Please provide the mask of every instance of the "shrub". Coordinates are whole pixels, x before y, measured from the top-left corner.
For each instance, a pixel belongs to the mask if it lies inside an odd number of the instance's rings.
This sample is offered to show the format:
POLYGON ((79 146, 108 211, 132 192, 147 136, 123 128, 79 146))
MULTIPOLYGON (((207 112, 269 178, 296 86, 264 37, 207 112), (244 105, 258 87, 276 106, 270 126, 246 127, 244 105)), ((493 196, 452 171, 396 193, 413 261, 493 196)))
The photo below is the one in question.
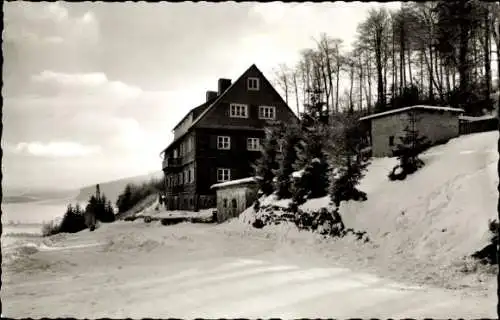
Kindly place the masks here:
POLYGON ((252 224, 253 227, 256 228, 260 229, 264 227, 264 225, 265 225, 261 219, 257 218, 252 224))
POLYGON ((487 246, 482 249, 477 251, 470 256, 473 258, 480 261, 483 264, 494 264, 494 265, 498 264, 498 258, 497 253, 499 241, 498 242, 499 230, 499 222, 496 220, 490 220, 488 224, 488 228, 491 235, 490 242, 487 246))
POLYGON ((147 223, 151 223, 152 221, 152 217, 150 216, 145 216, 144 218, 144 222, 147 223))

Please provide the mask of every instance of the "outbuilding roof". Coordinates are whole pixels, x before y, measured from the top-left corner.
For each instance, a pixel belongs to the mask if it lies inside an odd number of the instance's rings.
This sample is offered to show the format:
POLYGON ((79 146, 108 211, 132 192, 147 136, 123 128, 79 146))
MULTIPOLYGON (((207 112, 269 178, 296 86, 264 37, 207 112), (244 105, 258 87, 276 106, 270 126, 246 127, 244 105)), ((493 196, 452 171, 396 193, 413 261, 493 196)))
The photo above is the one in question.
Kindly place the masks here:
POLYGON ((239 185, 252 183, 256 183, 261 178, 257 176, 258 177, 251 177, 240 179, 227 181, 225 182, 215 184, 210 187, 212 189, 222 188, 225 187, 239 185))
POLYGON ((368 116, 362 117, 358 120, 362 121, 377 118, 384 117, 389 115, 415 110, 441 111, 460 113, 464 113, 464 110, 459 108, 446 107, 432 106, 420 105, 416 105, 414 106, 413 106, 402 108, 387 111, 370 115, 368 116))

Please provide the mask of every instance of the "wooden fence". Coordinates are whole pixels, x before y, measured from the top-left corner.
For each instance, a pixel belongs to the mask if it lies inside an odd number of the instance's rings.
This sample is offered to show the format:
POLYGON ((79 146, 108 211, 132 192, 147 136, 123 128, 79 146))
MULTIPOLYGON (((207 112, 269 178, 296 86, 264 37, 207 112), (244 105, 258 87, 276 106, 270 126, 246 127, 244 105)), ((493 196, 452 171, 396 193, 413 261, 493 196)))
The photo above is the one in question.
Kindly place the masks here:
POLYGON ((459 131, 460 135, 470 134, 475 133, 499 130, 498 123, 498 118, 494 117, 495 118, 490 118, 478 120, 460 120, 459 127, 459 131))

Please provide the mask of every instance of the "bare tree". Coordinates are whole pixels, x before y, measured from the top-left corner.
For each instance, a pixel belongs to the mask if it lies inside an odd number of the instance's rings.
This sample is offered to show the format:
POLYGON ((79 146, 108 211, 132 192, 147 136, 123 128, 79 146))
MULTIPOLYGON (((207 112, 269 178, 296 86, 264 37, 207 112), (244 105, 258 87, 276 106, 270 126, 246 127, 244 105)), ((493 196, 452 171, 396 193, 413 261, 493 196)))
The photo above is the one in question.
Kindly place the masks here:
POLYGON ((375 10, 373 9, 369 11, 368 18, 358 26, 358 40, 367 44, 375 53, 375 57, 377 76, 377 102, 380 107, 385 108, 386 104, 386 98, 385 94, 386 90, 386 66, 387 65, 384 59, 387 52, 388 43, 388 30, 389 32, 388 14, 385 9, 381 9, 375 10))

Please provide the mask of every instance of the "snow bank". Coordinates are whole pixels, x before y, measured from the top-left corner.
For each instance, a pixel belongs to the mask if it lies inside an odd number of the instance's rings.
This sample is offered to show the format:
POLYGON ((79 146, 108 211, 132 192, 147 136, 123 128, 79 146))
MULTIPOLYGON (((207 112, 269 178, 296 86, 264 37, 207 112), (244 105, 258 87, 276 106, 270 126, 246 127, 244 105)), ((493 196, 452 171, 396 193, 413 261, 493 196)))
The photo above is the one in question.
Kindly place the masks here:
POLYGON ((278 200, 276 194, 271 194, 273 195, 265 196, 261 197, 259 200, 261 206, 269 206, 269 205, 278 207, 283 208, 288 208, 292 201, 291 199, 282 199, 278 200))
POLYGON ((335 207, 332 203, 331 205, 331 200, 330 196, 325 196, 325 197, 307 200, 305 203, 299 206, 299 209, 303 211, 308 212, 318 211, 322 208, 334 209, 335 207))
POLYGON ((472 253, 487 244, 489 237, 487 225, 488 220, 496 217, 498 175, 497 170, 498 154, 495 149, 498 138, 498 132, 487 132, 460 137, 452 140, 448 143, 430 149, 420 157, 427 163, 423 168, 403 181, 388 181, 387 174, 397 160, 389 158, 374 159, 360 185, 360 189, 368 193, 368 200, 364 202, 350 202, 342 203, 340 212, 346 226, 367 231, 371 239, 375 239, 386 252, 397 253, 410 253, 418 258, 439 260, 446 264, 472 253))

